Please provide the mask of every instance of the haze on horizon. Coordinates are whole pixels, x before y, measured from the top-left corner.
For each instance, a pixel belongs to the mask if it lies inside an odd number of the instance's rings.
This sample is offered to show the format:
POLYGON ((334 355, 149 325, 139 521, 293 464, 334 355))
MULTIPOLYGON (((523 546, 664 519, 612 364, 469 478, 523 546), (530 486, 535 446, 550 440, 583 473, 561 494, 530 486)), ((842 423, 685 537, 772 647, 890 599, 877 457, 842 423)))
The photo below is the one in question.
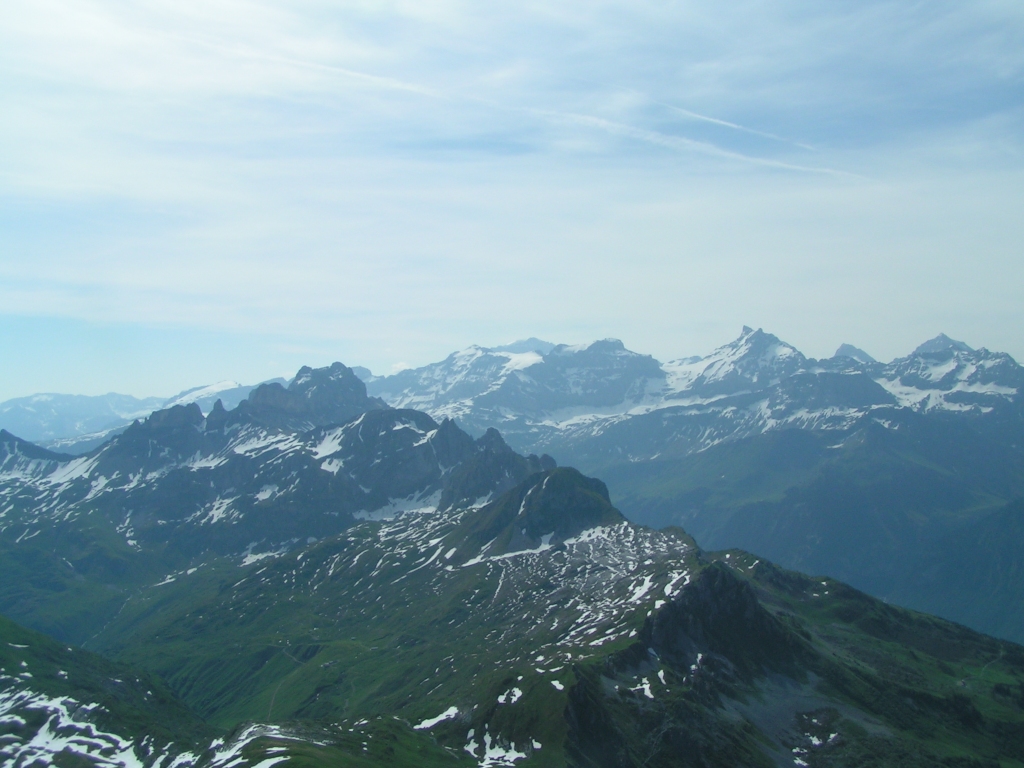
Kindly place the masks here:
POLYGON ((250 383, 337 360, 381 373, 434 361, 471 344, 496 345, 531 336, 569 344, 612 336, 663 361, 706 352, 735 338, 744 323, 774 333, 809 356, 826 357, 846 341, 884 361, 902 355, 939 332, 1024 359, 1024 104, 1024 5, 1012 2, 739 2, 465 3, 364 3, 39 0, 0 6, 0 349, 0 400, 42 391, 163 395, 224 378, 250 383))

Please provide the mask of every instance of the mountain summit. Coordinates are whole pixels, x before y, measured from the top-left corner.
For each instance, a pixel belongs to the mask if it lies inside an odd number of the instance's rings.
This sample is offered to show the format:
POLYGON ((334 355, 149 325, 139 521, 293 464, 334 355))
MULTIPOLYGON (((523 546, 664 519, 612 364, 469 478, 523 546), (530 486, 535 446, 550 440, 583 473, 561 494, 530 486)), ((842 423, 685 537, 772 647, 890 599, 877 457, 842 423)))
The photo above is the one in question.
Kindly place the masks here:
POLYGON ((307 366, 300 369, 287 388, 278 383, 268 383, 257 386, 238 407, 235 420, 247 419, 268 427, 302 430, 344 422, 366 411, 389 407, 381 399, 367 397, 366 386, 353 370, 338 361, 329 367, 314 369, 307 366))
POLYGON ((848 343, 842 343, 833 356, 833 358, 849 358, 863 364, 868 364, 877 362, 873 357, 861 349, 848 343))
POLYGON ((974 350, 962 341, 958 341, 948 337, 945 333, 940 333, 939 335, 927 341, 920 345, 913 351, 912 356, 918 356, 945 352, 949 350, 964 352, 973 352, 974 350))

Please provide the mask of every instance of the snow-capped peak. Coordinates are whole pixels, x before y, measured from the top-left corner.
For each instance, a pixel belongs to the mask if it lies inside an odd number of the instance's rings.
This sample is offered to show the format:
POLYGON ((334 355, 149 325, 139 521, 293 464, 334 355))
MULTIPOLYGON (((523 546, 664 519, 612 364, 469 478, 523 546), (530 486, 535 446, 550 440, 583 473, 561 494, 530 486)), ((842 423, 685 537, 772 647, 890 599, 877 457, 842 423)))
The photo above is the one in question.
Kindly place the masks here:
POLYGON ((698 390, 705 394, 729 394, 755 386, 759 387, 795 372, 806 364, 804 356, 795 348, 760 329, 754 330, 744 325, 741 335, 735 340, 717 349, 706 357, 670 363, 665 366, 669 379, 669 386, 677 393, 687 390, 698 390))

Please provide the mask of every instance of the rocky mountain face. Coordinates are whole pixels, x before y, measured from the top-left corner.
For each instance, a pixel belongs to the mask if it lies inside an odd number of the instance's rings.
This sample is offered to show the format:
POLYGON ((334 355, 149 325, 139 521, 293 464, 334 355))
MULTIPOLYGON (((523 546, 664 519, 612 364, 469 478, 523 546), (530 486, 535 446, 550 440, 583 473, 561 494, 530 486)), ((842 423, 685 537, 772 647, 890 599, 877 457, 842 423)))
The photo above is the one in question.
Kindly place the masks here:
MULTIPOLYGON (((426 411, 436 419, 454 418, 473 435, 495 427, 520 452, 550 452, 592 470, 618 458, 592 441, 623 422, 655 414, 627 428, 619 426, 612 439, 626 455, 641 459, 667 450, 689 452, 737 437, 790 427, 833 429, 882 406, 929 412, 987 413, 1018 401, 1022 370, 1008 355, 973 349, 940 333, 906 357, 884 365, 854 346, 845 343, 830 360, 810 360, 771 334, 745 327, 739 338, 706 356, 663 363, 626 349, 615 339, 577 346, 555 345, 534 338, 497 348, 471 347, 435 364, 380 378, 364 368, 352 369, 367 383, 368 391, 392 406, 426 411), (676 422, 665 428, 654 426, 662 418, 676 422), (639 442, 627 439, 632 432, 644 433, 639 442)), ((286 410, 288 383, 278 379, 260 386, 260 397, 248 397, 255 388, 229 381, 190 390, 167 400, 111 395, 95 398, 61 395, 36 395, 0 403, 0 428, 58 451, 80 453, 97 446, 136 418, 143 418, 155 409, 196 403, 208 414, 218 397, 228 410, 244 400, 258 409, 263 398, 279 398, 273 408, 286 410)))
POLYGON ((263 385, 231 412, 217 404, 205 418, 195 402, 156 412, 80 458, 52 453, 0 431, 0 612, 61 638, 80 643, 106 621, 134 585, 172 578, 211 557, 233 555, 251 560, 345 530, 360 518, 389 517, 401 510, 468 503, 498 493, 553 462, 516 455, 494 431, 475 441, 449 420, 439 424, 422 412, 387 408, 371 397, 350 370, 338 365, 318 370, 303 369, 287 390, 278 384, 263 385))
POLYGON ((367 398, 365 385, 352 370, 340 363, 335 363, 330 367, 321 369, 301 368, 287 388, 278 382, 262 384, 252 390, 229 420, 236 422, 249 422, 272 428, 300 431, 323 425, 343 423, 368 410, 387 408, 386 403, 378 398, 367 398))
MULTIPOLYGON (((532 339, 495 349, 474 348, 452 355, 440 363, 382 378, 339 365, 316 372, 305 369, 287 387, 279 381, 255 387, 237 408, 165 409, 179 416, 154 416, 154 430, 167 419, 183 419, 167 444, 142 438, 146 428, 121 436, 102 451, 96 469, 88 455, 76 464, 67 459, 40 458, 35 470, 11 469, 11 473, 40 472, 48 460, 73 475, 81 466, 89 478, 72 478, 81 491, 66 491, 63 482, 44 485, 59 496, 50 515, 61 515, 74 500, 84 508, 112 503, 126 493, 133 498, 120 512, 112 509, 107 517, 141 537, 156 535, 149 521, 169 532, 170 508, 187 510, 177 538, 167 533, 168 551, 180 558, 197 556, 193 529, 203 529, 204 546, 221 553, 238 546, 253 553, 273 551, 305 532, 309 513, 319 516, 305 536, 319 537, 348 524, 355 514, 387 514, 433 502, 438 492, 448 504, 460 493, 486 495, 484 487, 456 491, 455 473, 478 479, 498 470, 503 458, 480 460, 451 475, 444 489, 407 467, 394 469, 394 476, 411 471, 417 482, 367 499, 365 480, 316 468, 312 430, 343 423, 368 410, 399 409, 427 411, 439 429, 450 417, 486 445, 496 442, 486 431, 497 428, 519 452, 551 454, 607 481, 613 501, 634 521, 654 526, 681 525, 708 548, 740 546, 788 567, 833 575, 873 594, 1024 641, 1024 609, 1019 609, 1019 579, 1011 568, 997 567, 985 572, 936 566, 937 562, 989 563, 985 534, 1007 520, 1007 553, 1024 553, 1024 536, 1016 536, 1013 500, 1024 496, 1023 369, 1008 355, 973 349, 942 334, 890 364, 845 344, 832 359, 809 360, 794 347, 765 332, 751 328, 710 355, 663 363, 625 349, 618 341, 602 341, 576 348, 532 339), (967 573, 987 584, 980 598, 966 585, 967 573), (211 461, 213 484, 192 470, 211 461), (167 499, 158 512, 134 499, 167 499), (283 519, 276 511, 289 505, 304 511, 283 519), (135 451, 123 466, 114 466, 121 451, 135 451), (283 449, 247 448, 264 440, 283 449), (308 446, 305 453, 288 448, 293 440, 308 446), (99 476, 108 485, 93 491, 90 483, 99 476), (160 463, 178 461, 176 472, 160 463)), ((114 540, 95 531, 81 540, 105 555, 114 540)), ((70 580, 68 593, 85 611, 103 615, 77 592, 83 585, 70 580)), ((33 504, 36 492, 25 486, 9 514, 33 504)), ((434 429, 419 416, 408 418, 425 435, 434 429)), ((75 578, 63 565, 54 568, 59 583, 75 578)), ((197 404, 219 387, 187 393, 197 404)), ((480 453, 498 458, 512 451, 480 453)))

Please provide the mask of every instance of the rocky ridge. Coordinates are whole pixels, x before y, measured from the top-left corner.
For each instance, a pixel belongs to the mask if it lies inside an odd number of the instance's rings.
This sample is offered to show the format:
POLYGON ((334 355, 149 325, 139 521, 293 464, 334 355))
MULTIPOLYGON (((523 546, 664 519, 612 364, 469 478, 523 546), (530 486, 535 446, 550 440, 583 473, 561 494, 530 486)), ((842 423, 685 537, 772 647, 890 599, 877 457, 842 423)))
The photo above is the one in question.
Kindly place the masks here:
POLYGON ((491 497, 554 462, 515 454, 494 431, 474 440, 449 420, 438 423, 422 412, 389 408, 366 394, 362 383, 345 367, 303 369, 287 390, 276 383, 256 388, 249 399, 230 412, 218 404, 205 417, 195 402, 156 412, 82 457, 57 454, 0 432, 0 582, 0 610, 60 637, 80 642, 105 621, 134 584, 170 580, 214 557, 231 555, 251 560, 341 532, 359 519, 385 519, 407 509, 449 507, 491 497), (22 570, 28 563, 48 576, 25 581, 22 570))

